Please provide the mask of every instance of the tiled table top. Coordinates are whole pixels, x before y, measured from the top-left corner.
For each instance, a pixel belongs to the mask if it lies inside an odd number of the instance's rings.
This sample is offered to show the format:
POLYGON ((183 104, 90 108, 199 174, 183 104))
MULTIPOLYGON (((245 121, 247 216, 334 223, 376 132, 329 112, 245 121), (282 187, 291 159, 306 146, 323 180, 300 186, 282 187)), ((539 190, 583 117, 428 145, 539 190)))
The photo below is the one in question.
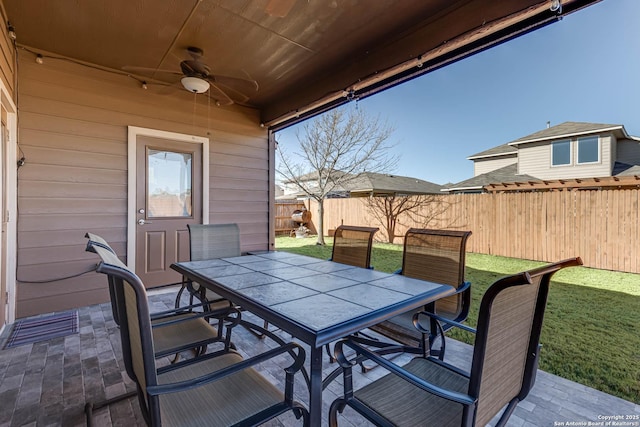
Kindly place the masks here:
POLYGON ((173 268, 193 280, 208 287, 295 336, 308 344, 317 347, 401 313, 418 307, 454 292, 452 287, 391 274, 285 252, 270 252, 261 254, 213 260, 185 262, 174 264, 173 268))

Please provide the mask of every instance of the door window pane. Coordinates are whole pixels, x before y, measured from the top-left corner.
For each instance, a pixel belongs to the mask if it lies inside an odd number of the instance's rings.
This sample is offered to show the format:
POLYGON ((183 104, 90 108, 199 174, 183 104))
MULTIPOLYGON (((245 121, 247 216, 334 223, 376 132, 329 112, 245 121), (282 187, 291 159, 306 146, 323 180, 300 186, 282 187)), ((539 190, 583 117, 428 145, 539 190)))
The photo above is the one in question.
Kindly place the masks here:
POLYGON ((587 137, 578 139, 578 163, 595 163, 599 161, 599 145, 598 143, 599 139, 596 135, 595 137, 587 137))
POLYGON ((147 217, 191 217, 193 212, 192 203, 192 154, 149 149, 147 156, 147 217))
POLYGON ((560 141, 552 143, 552 166, 565 165, 569 165, 571 162, 571 150, 570 141, 566 140, 567 141, 560 141))

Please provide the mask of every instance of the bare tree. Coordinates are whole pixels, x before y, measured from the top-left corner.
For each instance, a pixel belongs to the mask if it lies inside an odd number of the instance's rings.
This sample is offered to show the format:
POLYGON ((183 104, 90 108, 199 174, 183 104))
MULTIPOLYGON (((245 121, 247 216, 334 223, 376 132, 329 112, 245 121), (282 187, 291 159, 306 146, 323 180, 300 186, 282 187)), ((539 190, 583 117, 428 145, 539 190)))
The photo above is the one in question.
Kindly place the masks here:
POLYGON ((282 180, 294 184, 301 191, 318 202, 318 219, 317 223, 318 239, 317 244, 324 245, 324 199, 333 193, 343 192, 350 181, 356 179, 364 172, 389 172, 397 165, 397 158, 388 152, 393 145, 387 142, 394 129, 385 121, 381 121, 379 116, 373 117, 366 114, 361 108, 352 109, 339 108, 330 111, 316 118, 295 133, 300 145, 300 152, 292 155, 278 146, 279 160, 277 171, 282 180))
MULTIPOLYGON (((442 195, 417 195, 411 196, 393 195, 373 197, 367 198, 365 202, 370 213, 382 226, 386 233, 388 243, 394 243, 396 235, 396 226, 401 223, 411 223, 423 228, 433 227, 442 218, 442 214, 451 206, 450 198, 442 195)), ((453 226, 453 224, 438 224, 439 228, 445 228, 453 226)))

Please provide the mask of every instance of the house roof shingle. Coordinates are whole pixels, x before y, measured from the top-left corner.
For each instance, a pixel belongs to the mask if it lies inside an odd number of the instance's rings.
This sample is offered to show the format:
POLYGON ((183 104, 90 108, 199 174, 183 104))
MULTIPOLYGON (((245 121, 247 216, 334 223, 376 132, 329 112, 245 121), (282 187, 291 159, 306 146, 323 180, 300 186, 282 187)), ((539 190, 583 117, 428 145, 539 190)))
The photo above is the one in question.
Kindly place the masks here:
POLYGON ((443 186, 438 184, 416 178, 389 174, 371 173, 364 173, 361 176, 346 184, 351 193, 360 192, 415 194, 439 194, 443 186))
POLYGON ((540 181, 539 179, 528 175, 517 175, 517 164, 512 164, 506 166, 448 186, 444 191, 480 189, 486 185, 498 183, 526 182, 533 181, 540 181))
POLYGON ((640 165, 633 165, 620 162, 615 162, 612 172, 612 176, 640 176, 640 165))
POLYGON ((524 143, 533 142, 561 137, 568 136, 566 137, 599 132, 605 130, 621 130, 623 137, 629 137, 623 125, 617 124, 605 124, 581 122, 565 122, 558 125, 550 127, 526 136, 517 139, 508 143, 508 145, 516 145, 524 143))
MULTIPOLYGON (((352 196, 363 195, 369 195, 373 193, 377 195, 384 194, 441 194, 441 190, 444 186, 417 178, 388 174, 365 172, 354 178, 343 183, 334 189, 335 194, 349 192, 352 196)), ((301 180, 309 180, 317 178, 315 173, 310 173, 301 176, 301 180)), ((301 197, 305 193, 298 193, 301 197)), ((285 183, 291 183, 294 181, 288 181, 285 183)), ((343 172, 335 172, 340 174, 343 172)), ((288 195, 290 197, 296 195, 288 195)))
POLYGON ((507 155, 517 155, 517 148, 513 147, 508 144, 503 144, 498 146, 497 146, 481 152, 472 155, 466 158, 472 160, 485 157, 493 157, 507 155))

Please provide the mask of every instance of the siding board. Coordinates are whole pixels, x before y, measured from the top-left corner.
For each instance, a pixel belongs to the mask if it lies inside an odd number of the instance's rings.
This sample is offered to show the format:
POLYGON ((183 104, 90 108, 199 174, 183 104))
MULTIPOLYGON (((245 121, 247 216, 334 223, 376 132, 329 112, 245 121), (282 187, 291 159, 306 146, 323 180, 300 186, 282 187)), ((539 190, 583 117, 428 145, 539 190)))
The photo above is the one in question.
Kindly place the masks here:
POLYGON ((261 169, 266 171, 268 167, 263 160, 257 159, 246 158, 238 156, 213 152, 211 153, 210 163, 213 169, 217 165, 221 165, 232 166, 238 168, 261 169))
POLYGON ((111 125, 94 122, 87 122, 76 118, 62 117, 27 111, 21 111, 20 118, 22 132, 35 131, 43 131, 48 133, 75 136, 79 136, 99 139, 105 141, 113 141, 119 146, 125 138, 126 131, 120 126, 111 125))
MULTIPOLYGON (((127 152, 127 148, 122 139, 118 140, 108 139, 104 138, 90 137, 83 135, 66 134, 43 130, 24 129, 21 133, 21 144, 41 148, 52 148, 60 150, 71 150, 75 152, 86 152, 94 154, 102 154, 109 155, 126 156, 127 152)), ((87 127, 93 128, 93 125, 87 123, 87 127)))
POLYGON ((237 167, 228 166, 220 164, 216 164, 210 166, 210 174, 209 174, 211 181, 219 182, 220 178, 234 178, 241 177, 245 179, 261 181, 264 176, 265 170, 261 169, 244 168, 240 172, 237 167))
POLYGON ((122 193, 126 191, 126 185, 118 185, 70 182, 69 183, 40 181, 32 181, 22 180, 19 185, 20 189, 20 199, 29 197, 52 198, 94 198, 98 195, 103 199, 110 199, 123 200, 122 193))
POLYGON ((21 179, 34 181, 43 180, 54 182, 66 182, 114 184, 119 185, 126 185, 127 181, 127 176, 126 171, 118 168, 108 169, 103 167, 99 168, 91 167, 71 167, 67 165, 43 164, 42 161, 33 163, 40 163, 35 167, 31 164, 32 158, 29 158, 29 163, 20 169, 20 175, 21 179))
POLYGON ((123 171, 126 170, 126 158, 122 156, 115 156, 98 153, 94 154, 85 152, 74 152, 73 150, 65 149, 43 148, 31 147, 26 144, 21 147, 25 157, 27 163, 24 167, 26 168, 34 164, 47 165, 52 165, 76 167, 85 167, 92 165, 98 169, 114 169, 123 171))
POLYGON ((97 210, 104 214, 121 214, 126 215, 127 211, 127 206, 124 201, 116 200, 93 199, 87 198, 78 199, 66 198, 45 199, 39 198, 22 198, 20 206, 20 212, 24 215, 65 214, 94 214, 97 210))
MULTIPOLYGON (((86 244, 85 232, 81 231, 55 230, 48 230, 44 231, 23 231, 20 235, 19 243, 21 248, 44 247, 54 247, 60 245, 86 244)), ((119 228, 93 228, 91 231, 105 238, 118 254, 126 254, 126 230, 119 228)))
POLYGON ((478 159, 474 160, 474 176, 476 176, 496 170, 518 162, 517 158, 517 154, 514 154, 510 156, 504 156, 495 158, 487 159, 478 159))
MULTIPOLYGON (((123 224, 126 220, 126 215, 102 214, 94 213, 90 215, 84 214, 61 214, 41 215, 25 215, 21 216, 18 232, 27 230, 31 231, 64 230, 80 233, 92 230, 99 227, 115 227, 123 224)), ((41 261, 48 262, 46 258, 41 261)))
POLYGON ((14 73, 15 51, 13 47, 12 42, 8 36, 7 31, 0 31, 0 76, 2 79, 5 86, 13 97, 14 91, 14 73))

